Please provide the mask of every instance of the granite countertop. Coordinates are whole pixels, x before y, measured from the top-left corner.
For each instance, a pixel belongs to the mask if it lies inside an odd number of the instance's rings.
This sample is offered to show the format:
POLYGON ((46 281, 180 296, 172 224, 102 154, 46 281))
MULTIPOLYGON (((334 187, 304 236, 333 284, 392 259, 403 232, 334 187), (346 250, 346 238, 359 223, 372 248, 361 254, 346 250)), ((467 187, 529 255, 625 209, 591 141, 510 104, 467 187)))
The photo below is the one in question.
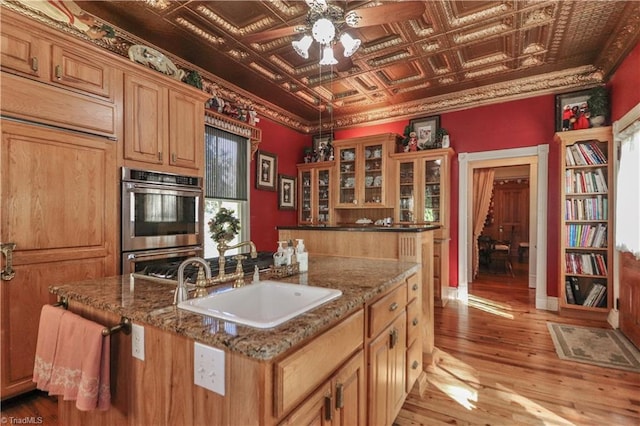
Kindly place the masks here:
POLYGON ((277 230, 307 230, 330 231, 348 231, 371 232, 410 232, 412 233, 430 231, 439 229, 442 226, 438 225, 398 224, 386 226, 370 224, 352 224, 348 225, 319 225, 297 226, 278 226, 277 230))
MULTIPOLYGON (((242 354, 255 359, 269 360, 283 353, 288 349, 336 323, 361 307, 366 302, 419 270, 419 264, 398 261, 348 258, 324 256, 314 256, 309 259, 309 272, 276 280, 285 282, 339 289, 344 295, 336 299, 271 329, 258 329, 177 309, 173 304, 174 286, 128 275, 100 278, 50 287, 50 292, 68 300, 72 304, 76 302, 104 311, 129 318, 138 324, 154 326, 160 329, 182 335, 204 344, 242 354)), ((230 283, 209 288, 211 292, 229 289, 230 283)))

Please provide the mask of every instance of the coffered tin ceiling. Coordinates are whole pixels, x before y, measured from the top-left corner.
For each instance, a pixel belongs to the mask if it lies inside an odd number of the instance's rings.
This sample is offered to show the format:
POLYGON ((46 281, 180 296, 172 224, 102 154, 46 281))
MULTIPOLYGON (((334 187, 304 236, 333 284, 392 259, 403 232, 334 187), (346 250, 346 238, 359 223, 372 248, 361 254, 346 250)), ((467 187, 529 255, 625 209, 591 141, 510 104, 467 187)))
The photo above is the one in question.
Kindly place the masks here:
MULTIPOLYGON (((298 33, 259 42, 246 41, 246 37, 260 32, 304 23, 308 7, 304 1, 200 1, 140 0, 136 1, 76 1, 82 9, 114 27, 120 36, 132 43, 144 42, 163 51, 180 66, 193 65, 214 84, 209 89, 253 105, 259 114, 303 131, 315 131, 322 114, 322 124, 337 128, 430 115, 442 112, 539 94, 571 91, 600 84, 613 72, 622 59, 640 39, 640 1, 547 1, 543 0, 459 1, 419 1, 425 12, 414 18, 397 22, 389 15, 386 24, 347 29, 350 34, 363 40, 361 47, 352 57, 352 64, 319 67, 317 50, 312 47, 309 59, 304 59, 293 51, 291 42, 300 38, 298 33)), ((389 2, 373 1, 329 1, 347 10, 378 7, 389 2)))

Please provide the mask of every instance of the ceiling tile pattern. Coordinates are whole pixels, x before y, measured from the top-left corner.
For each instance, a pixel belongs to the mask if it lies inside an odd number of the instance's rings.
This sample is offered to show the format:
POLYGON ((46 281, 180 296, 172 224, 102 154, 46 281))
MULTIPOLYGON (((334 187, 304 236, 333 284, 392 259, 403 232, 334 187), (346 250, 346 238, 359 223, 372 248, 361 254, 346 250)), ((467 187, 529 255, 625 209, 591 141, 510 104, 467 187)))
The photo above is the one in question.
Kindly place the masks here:
MULTIPOLYGON (((603 83, 620 61, 640 39, 640 1, 547 1, 543 0, 457 1, 422 1, 423 13, 411 19, 396 22, 391 15, 383 25, 347 28, 347 32, 363 41, 349 62, 330 67, 317 65, 320 52, 312 46, 309 59, 303 59, 292 50, 291 42, 300 38, 300 34, 293 34, 261 42, 247 42, 245 37, 264 31, 304 24, 308 8, 304 1, 200 1, 141 0, 137 1, 83 1, 78 3, 84 10, 116 28, 123 37, 133 43, 142 40, 166 53, 179 65, 196 67, 212 84, 207 88, 251 104, 260 114, 303 131, 316 131, 320 116, 324 127, 348 127, 376 121, 398 120, 539 94, 574 90, 603 83)), ((379 1, 329 1, 345 9, 375 8, 387 3, 379 1)))

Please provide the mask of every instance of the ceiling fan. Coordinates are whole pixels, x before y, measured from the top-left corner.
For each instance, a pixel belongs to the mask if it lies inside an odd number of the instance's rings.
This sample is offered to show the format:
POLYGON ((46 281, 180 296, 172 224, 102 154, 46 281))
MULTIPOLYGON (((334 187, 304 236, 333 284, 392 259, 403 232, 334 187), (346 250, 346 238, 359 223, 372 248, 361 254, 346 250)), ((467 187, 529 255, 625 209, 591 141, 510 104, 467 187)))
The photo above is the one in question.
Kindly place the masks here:
POLYGON ((352 67, 350 56, 357 51, 361 41, 353 37, 343 30, 350 28, 358 28, 418 18, 424 11, 425 7, 424 2, 395 2, 374 7, 366 7, 347 10, 335 4, 330 4, 325 0, 305 0, 309 8, 303 24, 269 30, 249 35, 242 39, 249 43, 263 42, 282 37, 304 34, 302 38, 292 42, 293 49, 306 60, 309 56, 308 51, 314 40, 321 45, 323 52, 319 65, 335 65, 339 62, 334 56, 333 51, 334 45, 341 55, 341 63, 338 70, 346 70, 352 67))

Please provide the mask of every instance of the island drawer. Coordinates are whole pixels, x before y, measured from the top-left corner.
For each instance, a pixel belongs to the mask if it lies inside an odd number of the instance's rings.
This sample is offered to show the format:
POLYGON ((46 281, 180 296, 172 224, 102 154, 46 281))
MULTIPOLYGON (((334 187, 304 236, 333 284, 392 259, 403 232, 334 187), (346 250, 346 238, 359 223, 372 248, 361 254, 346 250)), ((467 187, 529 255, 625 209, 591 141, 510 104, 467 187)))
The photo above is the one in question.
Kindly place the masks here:
POLYGON ((335 371, 354 353, 363 347, 364 311, 360 309, 342 322, 325 332, 274 365, 274 401, 276 417, 280 417, 298 404, 314 389, 330 376, 335 371))
POLYGON ((421 314, 421 307, 417 300, 413 299, 407 306, 407 344, 411 345, 414 341, 420 334, 420 330, 421 326, 420 322, 421 314))
POLYGON ((415 274, 407 278, 407 302, 411 302, 413 300, 417 298, 421 295, 421 289, 420 274, 415 274))
POLYGON ((407 296, 407 287, 405 282, 394 290, 369 306, 369 324, 368 337, 376 336, 402 312, 403 312, 406 306, 407 296))

